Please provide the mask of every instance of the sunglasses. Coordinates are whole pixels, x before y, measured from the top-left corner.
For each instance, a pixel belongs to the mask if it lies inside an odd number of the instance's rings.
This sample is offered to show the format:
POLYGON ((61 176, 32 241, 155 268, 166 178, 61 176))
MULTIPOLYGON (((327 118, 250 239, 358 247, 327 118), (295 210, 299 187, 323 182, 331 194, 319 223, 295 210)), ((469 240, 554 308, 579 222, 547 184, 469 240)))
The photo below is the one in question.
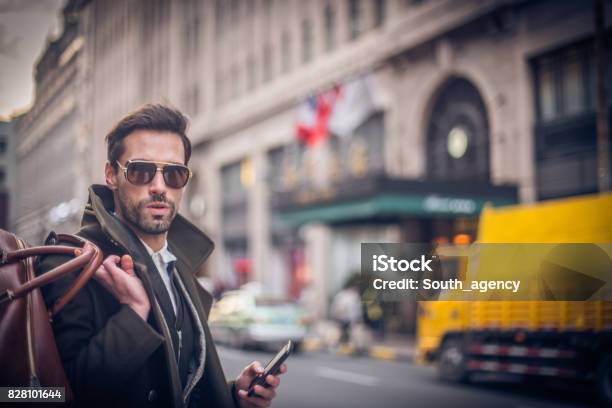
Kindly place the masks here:
POLYGON ((192 175, 191 171, 187 166, 180 164, 139 160, 128 160, 125 166, 117 161, 117 163, 124 173, 125 178, 131 183, 135 185, 145 185, 150 183, 154 178, 157 172, 161 170, 166 185, 171 188, 179 189, 185 186, 192 175))

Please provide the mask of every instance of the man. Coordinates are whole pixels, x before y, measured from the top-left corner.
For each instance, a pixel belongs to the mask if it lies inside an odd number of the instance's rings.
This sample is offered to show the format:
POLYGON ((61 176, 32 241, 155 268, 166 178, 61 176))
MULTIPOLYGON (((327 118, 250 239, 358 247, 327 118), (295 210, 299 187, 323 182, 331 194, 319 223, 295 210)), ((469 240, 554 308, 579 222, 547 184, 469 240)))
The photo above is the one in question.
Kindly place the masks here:
MULTIPOLYGON (((254 396, 248 397, 246 390, 252 379, 264 370, 260 363, 254 362, 244 369, 235 381, 226 382, 207 323, 212 297, 196 282, 195 275, 213 249, 213 244, 207 236, 177 213, 184 188, 192 173, 187 166, 191 153, 191 146, 186 134, 187 120, 179 111, 160 104, 147 105, 123 118, 106 136, 108 161, 105 166, 106 186, 94 185, 89 189, 89 201, 85 209, 79 235, 92 241, 104 252, 105 260, 92 279, 52 322, 57 345, 78 406, 235 407, 269 407, 279 383, 278 376, 267 376, 268 387, 257 386, 254 396)), ((77 274, 48 286, 43 293, 48 306, 67 289, 77 274)), ((47 256, 39 262, 39 273, 43 273, 66 259, 59 256, 47 256)))

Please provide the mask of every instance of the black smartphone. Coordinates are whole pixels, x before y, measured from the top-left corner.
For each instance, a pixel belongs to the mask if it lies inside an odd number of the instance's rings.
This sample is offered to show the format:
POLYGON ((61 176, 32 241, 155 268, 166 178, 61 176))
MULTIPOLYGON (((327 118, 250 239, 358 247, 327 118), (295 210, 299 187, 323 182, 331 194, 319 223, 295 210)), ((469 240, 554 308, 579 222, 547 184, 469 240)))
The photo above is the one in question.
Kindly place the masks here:
POLYGON ((267 388, 269 385, 265 379, 268 375, 275 375, 279 373, 280 368, 283 363, 289 356, 293 350, 294 344, 290 339, 266 366, 263 373, 255 377, 250 384, 248 390, 248 396, 251 397, 254 395, 254 387, 257 385, 261 385, 267 388))

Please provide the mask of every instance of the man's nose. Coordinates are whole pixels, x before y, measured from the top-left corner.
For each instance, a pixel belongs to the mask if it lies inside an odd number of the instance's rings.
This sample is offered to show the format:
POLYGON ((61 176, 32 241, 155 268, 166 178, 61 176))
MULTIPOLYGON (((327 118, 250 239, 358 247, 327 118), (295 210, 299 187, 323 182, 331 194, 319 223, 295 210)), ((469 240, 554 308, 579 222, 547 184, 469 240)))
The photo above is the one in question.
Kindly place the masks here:
POLYGON ((149 185, 149 190, 151 194, 158 194, 162 193, 166 191, 166 185, 161 171, 156 171, 156 173, 153 179, 149 185))

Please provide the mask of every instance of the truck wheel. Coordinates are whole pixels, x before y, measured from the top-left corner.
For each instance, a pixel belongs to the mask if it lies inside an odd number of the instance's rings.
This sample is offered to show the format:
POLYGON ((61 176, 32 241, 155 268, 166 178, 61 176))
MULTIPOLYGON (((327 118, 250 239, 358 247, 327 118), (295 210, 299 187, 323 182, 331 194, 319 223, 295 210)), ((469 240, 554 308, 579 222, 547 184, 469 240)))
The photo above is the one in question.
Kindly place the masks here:
POLYGON ((451 339, 445 341, 442 345, 438 361, 438 375, 440 379, 447 382, 460 383, 464 383, 469 381, 469 372, 466 367, 466 356, 465 349, 461 341, 455 339, 451 339))
POLYGON ((596 376, 596 382, 598 394, 600 399, 604 406, 612 406, 612 353, 608 352, 600 362, 597 369, 596 376))

